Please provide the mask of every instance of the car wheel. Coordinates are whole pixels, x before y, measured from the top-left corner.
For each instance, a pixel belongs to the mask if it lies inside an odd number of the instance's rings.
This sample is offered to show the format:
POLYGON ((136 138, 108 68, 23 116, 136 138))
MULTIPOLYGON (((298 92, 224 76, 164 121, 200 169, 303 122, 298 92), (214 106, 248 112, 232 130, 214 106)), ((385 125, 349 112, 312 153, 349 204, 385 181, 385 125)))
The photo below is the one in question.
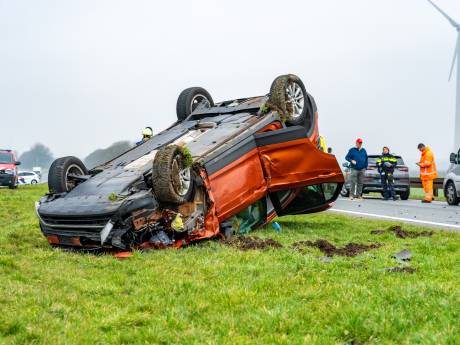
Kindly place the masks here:
POLYGON ((445 190, 445 196, 448 204, 451 205, 457 205, 460 203, 460 199, 457 195, 457 192, 455 186, 453 182, 449 181, 446 185, 445 190))
POLYGON ((294 75, 290 74, 277 77, 273 82, 270 88, 270 93, 269 102, 277 111, 283 113, 280 115, 284 116, 287 124, 292 126, 297 125, 306 126, 309 130, 313 124, 314 118, 313 107, 309 96, 301 79, 294 75))
POLYGON ((410 196, 410 190, 407 190, 407 191, 400 193, 400 196, 401 200, 408 200, 410 196))
POLYGON ((31 182, 32 186, 33 185, 37 184, 37 180, 33 179, 31 182))
POLYGON ((180 146, 174 145, 170 145, 160 149, 156 154, 153 162, 152 177, 152 182, 153 192, 158 201, 165 203, 181 204, 190 201, 193 195, 194 185, 193 172, 191 166, 186 166, 183 152, 180 146))
POLYGON ((350 191, 344 186, 343 186, 341 191, 340 194, 343 197, 349 197, 350 193, 350 191))
POLYGON ((177 101, 176 108, 177 120, 182 121, 186 118, 196 109, 200 106, 207 108, 214 106, 213 100, 211 96, 204 88, 198 87, 191 87, 182 91, 179 96, 177 101))
POLYGON ((88 175, 88 170, 78 157, 68 156, 67 157, 57 158, 52 164, 49 170, 48 179, 48 185, 50 193, 54 194, 58 193, 62 193, 71 191, 77 185, 77 181, 70 176, 75 175, 88 175))

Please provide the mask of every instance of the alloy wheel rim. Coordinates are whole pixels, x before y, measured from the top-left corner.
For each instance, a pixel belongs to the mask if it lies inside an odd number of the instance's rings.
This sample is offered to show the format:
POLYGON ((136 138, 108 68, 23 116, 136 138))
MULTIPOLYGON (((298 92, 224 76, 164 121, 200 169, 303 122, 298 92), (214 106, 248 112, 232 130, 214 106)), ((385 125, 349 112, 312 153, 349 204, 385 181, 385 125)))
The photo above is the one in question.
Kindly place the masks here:
POLYGON ((286 93, 288 100, 292 107, 292 111, 291 118, 296 119, 300 117, 303 111, 305 104, 304 94, 302 89, 300 85, 298 83, 294 82, 290 82, 287 87, 286 89, 286 93))
POLYGON ((193 112, 201 103, 205 108, 209 108, 210 106, 210 102, 207 97, 201 94, 197 94, 192 98, 190 106, 191 106, 191 111, 193 112))
POLYGON ((67 191, 69 191, 73 189, 76 185, 75 181, 71 180, 69 180, 69 174, 76 175, 84 175, 82 168, 75 164, 73 164, 68 167, 65 175, 66 187, 67 191))
POLYGON ((172 170, 177 173, 178 179, 177 178, 177 183, 174 183, 174 188, 179 196, 184 197, 188 192, 190 188, 191 180, 191 176, 190 167, 183 169, 182 170, 182 165, 180 161, 180 156, 176 156, 173 162, 172 170))
POLYGON ((450 203, 453 203, 454 201, 455 191, 453 186, 451 185, 450 184, 447 188, 447 198, 450 203))

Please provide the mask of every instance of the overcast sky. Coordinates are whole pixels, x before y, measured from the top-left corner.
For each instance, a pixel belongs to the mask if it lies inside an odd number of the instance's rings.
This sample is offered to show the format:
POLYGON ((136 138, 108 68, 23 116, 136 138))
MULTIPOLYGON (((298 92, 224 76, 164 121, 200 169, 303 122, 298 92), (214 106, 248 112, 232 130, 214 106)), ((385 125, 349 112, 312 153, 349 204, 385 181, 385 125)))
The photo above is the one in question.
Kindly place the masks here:
MULTIPOLYGON (((55 156, 74 155, 82 158, 95 149, 105 147, 118 140, 138 140, 143 126, 151 125, 158 132, 174 121, 176 99, 181 90, 190 86, 202 86, 208 89, 216 101, 267 93, 271 82, 277 75, 291 73, 299 75, 317 101, 320 117, 320 130, 341 160, 357 137, 362 137, 370 153, 379 152, 385 144, 412 162, 418 158, 417 143, 424 142, 432 147, 438 160, 447 160, 453 144, 455 83, 447 80, 457 32, 424 0, 312 0, 242 1, 238 0, 168 1, 74 1, 0 0, 0 146, 23 152, 38 141, 48 145, 55 156)), ((438 4, 460 22, 460 0, 437 0, 438 4)))

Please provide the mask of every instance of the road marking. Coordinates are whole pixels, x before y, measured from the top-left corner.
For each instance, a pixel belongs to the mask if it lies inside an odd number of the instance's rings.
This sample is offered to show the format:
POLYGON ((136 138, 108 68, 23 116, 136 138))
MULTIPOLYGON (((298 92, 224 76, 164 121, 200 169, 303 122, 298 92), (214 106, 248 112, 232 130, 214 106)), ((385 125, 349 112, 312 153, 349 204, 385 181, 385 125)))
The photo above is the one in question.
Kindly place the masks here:
POLYGON ((399 217, 388 216, 376 214, 369 213, 344 210, 333 208, 329 209, 329 211, 330 211, 355 215, 359 215, 377 218, 395 220, 407 222, 423 224, 430 225, 460 229, 460 225, 441 223, 429 221, 411 219, 399 217))

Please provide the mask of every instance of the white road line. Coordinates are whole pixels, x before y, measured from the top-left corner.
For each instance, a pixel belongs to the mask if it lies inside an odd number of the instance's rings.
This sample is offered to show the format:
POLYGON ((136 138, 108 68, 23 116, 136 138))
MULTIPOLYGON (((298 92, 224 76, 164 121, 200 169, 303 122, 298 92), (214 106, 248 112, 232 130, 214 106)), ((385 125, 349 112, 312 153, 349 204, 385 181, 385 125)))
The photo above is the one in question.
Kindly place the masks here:
POLYGON ((456 225, 452 224, 442 223, 427 221, 411 219, 399 217, 388 216, 376 214, 361 212, 337 209, 336 208, 332 208, 328 210, 330 211, 355 215, 360 215, 370 217, 385 219, 396 220, 406 222, 407 222, 430 225, 443 227, 447 227, 451 228, 460 229, 460 225, 456 225))

